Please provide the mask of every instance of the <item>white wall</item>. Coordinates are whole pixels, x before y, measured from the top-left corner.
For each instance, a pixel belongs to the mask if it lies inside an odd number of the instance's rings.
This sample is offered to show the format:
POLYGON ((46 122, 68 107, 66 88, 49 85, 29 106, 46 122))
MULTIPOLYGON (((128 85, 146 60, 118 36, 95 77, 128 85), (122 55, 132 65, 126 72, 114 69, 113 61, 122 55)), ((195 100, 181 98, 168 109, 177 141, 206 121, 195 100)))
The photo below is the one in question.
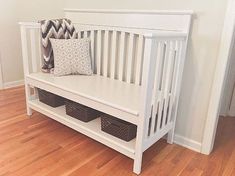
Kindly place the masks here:
POLYGON ((21 53, 20 32, 18 22, 21 21, 37 21, 41 19, 50 18, 54 18, 63 17, 64 0, 51 1, 45 0, 0 0, 0 57, 2 64, 3 80, 5 84, 15 81, 22 80, 23 78, 22 58, 21 53))
POLYGON ((110 9, 139 9, 146 10, 144 9, 159 10, 194 10, 196 14, 193 23, 192 37, 189 44, 189 50, 188 57, 186 62, 183 80, 183 86, 180 101, 178 118, 176 130, 177 135, 182 137, 190 139, 196 142, 196 144, 200 144, 202 141, 204 127, 208 106, 215 65, 217 58, 223 22, 227 1, 225 0, 165 0, 120 0, 116 1, 112 0, 101 0, 97 1, 87 0, 67 0, 66 7, 67 8, 110 9))

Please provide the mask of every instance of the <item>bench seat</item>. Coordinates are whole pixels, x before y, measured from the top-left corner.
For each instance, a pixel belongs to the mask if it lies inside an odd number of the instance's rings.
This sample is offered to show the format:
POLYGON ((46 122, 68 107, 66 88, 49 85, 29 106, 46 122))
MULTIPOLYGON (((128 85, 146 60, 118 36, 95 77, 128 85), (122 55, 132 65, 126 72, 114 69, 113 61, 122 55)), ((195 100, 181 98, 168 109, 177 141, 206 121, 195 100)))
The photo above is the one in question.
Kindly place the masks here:
POLYGON ((33 73, 26 76, 27 83, 31 85, 51 92, 85 105, 101 111, 105 112, 132 123, 137 124, 137 119, 133 119, 139 115, 140 91, 140 86, 123 82, 116 80, 97 75, 88 76, 78 75, 73 75, 58 77, 56 77, 52 74, 39 72, 37 73, 33 73))

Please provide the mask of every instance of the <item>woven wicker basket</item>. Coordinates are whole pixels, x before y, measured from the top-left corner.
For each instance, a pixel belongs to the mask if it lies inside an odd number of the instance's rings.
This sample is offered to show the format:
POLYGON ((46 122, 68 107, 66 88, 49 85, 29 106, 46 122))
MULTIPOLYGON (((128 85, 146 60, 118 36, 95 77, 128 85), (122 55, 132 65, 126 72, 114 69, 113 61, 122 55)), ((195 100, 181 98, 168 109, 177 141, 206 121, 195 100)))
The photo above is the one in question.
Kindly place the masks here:
POLYGON ((101 116, 101 127, 102 131, 103 131, 112 135, 128 142, 136 137, 137 126, 128 122, 121 120, 109 115, 105 114, 101 116))
POLYGON ((61 106, 65 104, 65 98, 59 96, 44 90, 40 89, 38 89, 38 92, 39 100, 44 103, 52 107, 57 107, 61 106))
POLYGON ((66 114, 80 120, 84 122, 88 122, 97 118, 101 115, 101 112, 98 111, 88 107, 72 101, 68 100, 66 100, 66 114))

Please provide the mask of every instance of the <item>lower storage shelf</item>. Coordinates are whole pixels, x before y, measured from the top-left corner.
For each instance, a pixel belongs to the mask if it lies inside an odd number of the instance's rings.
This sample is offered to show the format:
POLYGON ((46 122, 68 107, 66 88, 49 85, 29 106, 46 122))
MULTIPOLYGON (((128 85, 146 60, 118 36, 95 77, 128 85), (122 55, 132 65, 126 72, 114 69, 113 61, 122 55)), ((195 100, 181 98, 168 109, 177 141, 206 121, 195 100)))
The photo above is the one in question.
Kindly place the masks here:
POLYGON ((66 116, 65 106, 61 106, 56 108, 51 107, 41 102, 37 99, 35 100, 30 100, 29 103, 30 108, 47 116, 71 128, 95 140, 119 152, 131 158, 134 158, 136 140, 134 139, 128 142, 126 142, 113 136, 101 131, 101 119, 99 118, 93 120, 87 123, 78 120, 67 115, 66 116))

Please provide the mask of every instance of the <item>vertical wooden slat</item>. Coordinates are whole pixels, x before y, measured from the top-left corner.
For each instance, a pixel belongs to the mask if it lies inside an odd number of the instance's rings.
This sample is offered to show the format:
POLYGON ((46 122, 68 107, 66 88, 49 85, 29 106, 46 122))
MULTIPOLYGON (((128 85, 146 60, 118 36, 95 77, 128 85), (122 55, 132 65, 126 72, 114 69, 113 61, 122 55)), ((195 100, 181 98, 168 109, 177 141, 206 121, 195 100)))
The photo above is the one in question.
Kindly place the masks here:
POLYGON ((120 40, 120 44, 119 57, 119 64, 118 68, 119 66, 118 73, 118 79, 121 81, 123 81, 124 65, 125 53, 125 32, 121 32, 120 40))
POLYGON ((175 55, 176 59, 175 64, 174 74, 173 74, 174 76, 172 84, 171 89, 172 94, 174 95, 177 85, 177 75, 179 74, 180 70, 179 71, 180 65, 180 57, 182 54, 183 45, 183 41, 179 41, 178 43, 177 41, 176 52, 176 57, 175 55))
POLYGON ((169 100, 170 88, 172 80, 173 65, 174 61, 175 49, 175 41, 171 41, 170 44, 169 54, 168 57, 168 61, 166 77, 165 76, 166 81, 165 85, 164 94, 165 103, 164 108, 165 106, 164 113, 164 119, 163 123, 167 124, 167 119, 169 114, 168 110, 170 110, 168 106, 169 106, 169 100))
POLYGON ((132 33, 130 33, 129 42, 128 50, 127 63, 127 83, 131 83, 132 79, 131 81, 132 77, 132 70, 133 56, 133 52, 134 38, 134 34, 132 33))
POLYGON ((113 31, 112 36, 112 42, 111 53, 110 68, 111 66, 110 71, 110 77, 113 79, 115 79, 115 75, 116 65, 115 67, 116 63, 116 48, 117 44, 116 46, 117 42, 117 32, 115 31, 113 31))
POLYGON ((163 125, 166 119, 166 115, 167 103, 167 97, 166 99, 167 93, 167 88, 169 80, 167 78, 169 70, 170 53, 170 49, 171 45, 170 41, 167 41, 166 44, 165 58, 163 59, 165 59, 163 72, 162 81, 162 92, 163 90, 162 95, 163 95, 161 101, 163 101, 164 105, 163 103, 163 108, 162 125, 163 125))
POLYGON ((37 53, 36 48, 36 33, 35 29, 30 29, 30 44, 31 52, 32 66, 32 70, 33 72, 37 72, 37 62, 36 51, 37 53))
POLYGON ((168 50, 164 41, 163 43, 162 41, 160 49, 159 58, 160 63, 159 70, 157 70, 159 75, 158 80, 158 84, 155 85, 158 90, 157 96, 159 102, 158 113, 157 111, 158 117, 157 116, 158 121, 157 122, 156 133, 160 130, 161 126, 162 119, 163 115, 162 112, 163 114, 164 101, 163 90, 162 86, 163 84, 162 82, 164 78, 164 72, 166 69, 167 62, 166 58, 168 50))
POLYGON ((89 36, 88 33, 88 31, 84 31, 83 37, 86 38, 89 36))
POLYGON ((92 69, 94 73, 95 67, 95 60, 94 55, 95 57, 94 52, 95 52, 94 49, 95 37, 94 30, 92 30, 90 34, 91 46, 91 55, 92 69))
MULTIPOLYGON (((30 74, 29 67, 29 63, 28 50, 27 37, 27 33, 26 29, 28 29, 22 25, 21 28, 21 34, 22 50, 23 59, 24 73, 24 77, 25 77, 30 74)), ((28 85, 26 81, 25 82, 25 93, 26 99, 27 111, 27 115, 32 115, 32 111, 29 106, 28 101, 29 101, 31 97, 30 90, 31 90, 29 85, 28 85)))
POLYGON ((155 126, 157 122, 157 114, 158 116, 157 112, 159 107, 157 106, 159 106, 159 102, 156 100, 153 105, 152 115, 152 119, 151 123, 152 121, 151 125, 150 130, 151 128, 150 132, 150 136, 154 135, 155 131, 155 126))
POLYGON ((157 51, 157 55, 156 68, 155 79, 154 84, 153 103, 157 101, 157 99, 159 99, 158 95, 159 91, 159 88, 162 74, 161 76, 161 68, 163 67, 164 57, 163 59, 164 55, 164 43, 162 42, 158 42, 157 47, 158 45, 157 51))
POLYGON ((143 53, 143 49, 144 39, 143 35, 139 35, 138 40, 137 48, 136 59, 136 67, 135 80, 135 84, 140 85, 141 83, 141 69, 142 65, 143 53))
POLYGON ((96 53, 97 54, 96 57, 96 63, 97 71, 97 75, 100 75, 101 73, 101 56, 102 42, 101 44, 102 40, 102 38, 101 34, 102 36, 101 30, 98 30, 97 34, 96 53))
POLYGON ((173 42, 170 42, 170 47, 169 54, 168 58, 169 57, 167 70, 166 77, 165 93, 165 97, 166 96, 169 94, 170 90, 171 82, 172 82, 173 70, 174 72, 173 67, 174 63, 175 51, 175 41, 171 41, 173 42))
POLYGON ((160 113, 158 113, 159 105, 159 89, 160 73, 160 69, 162 66, 163 59, 164 43, 160 42, 158 42, 156 50, 157 51, 156 66, 155 78, 154 82, 153 97, 152 103, 153 105, 153 116, 151 128, 151 134, 154 134, 155 132, 156 127, 156 123, 159 124, 160 124, 160 118, 156 117, 156 115, 160 113), (158 119, 158 123, 157 121, 158 119))
POLYGON ((79 31, 77 33, 78 38, 82 38, 82 33, 83 32, 79 31))
POLYGON ((158 71, 157 69, 158 74, 156 82, 156 86, 155 84, 157 90, 159 91, 163 91, 161 89, 162 84, 162 80, 164 67, 165 60, 165 56, 166 52, 165 54, 166 49, 165 42, 161 42, 160 44, 161 48, 160 46, 159 57, 160 58, 159 61, 160 61, 159 64, 158 71))
POLYGON ((42 36, 40 29, 38 31, 39 35, 37 36, 39 37, 38 40, 39 46, 38 44, 39 48, 38 47, 39 51, 39 65, 40 69, 41 69, 43 65, 42 66, 43 61, 42 54, 42 38, 41 34, 42 36))
POLYGON ((162 93, 163 92, 159 92, 159 103, 157 111, 157 116, 158 114, 157 119, 157 123, 156 132, 155 130, 156 134, 161 128, 162 116, 163 116, 162 112, 163 114, 163 104, 164 102, 162 96, 163 98, 162 93))
POLYGON ((170 112, 169 110, 168 124, 171 120, 171 118, 172 112, 173 104, 175 104, 176 91, 177 83, 177 78, 179 73, 180 65, 180 58, 182 51, 182 41, 178 41, 176 44, 175 62, 174 67, 173 78, 172 83, 170 89, 171 94, 170 95, 170 102, 169 106, 170 112))
POLYGON ((103 64, 103 76, 107 77, 108 75, 108 60, 109 46, 109 42, 108 44, 109 40, 109 31, 106 30, 104 34, 104 46, 103 51, 104 49, 103 53, 104 51, 103 64))
POLYGON ((24 70, 24 74, 25 76, 29 74, 29 69, 28 54, 28 49, 26 29, 24 26, 21 26, 21 36, 22 48, 23 62, 24 70))

